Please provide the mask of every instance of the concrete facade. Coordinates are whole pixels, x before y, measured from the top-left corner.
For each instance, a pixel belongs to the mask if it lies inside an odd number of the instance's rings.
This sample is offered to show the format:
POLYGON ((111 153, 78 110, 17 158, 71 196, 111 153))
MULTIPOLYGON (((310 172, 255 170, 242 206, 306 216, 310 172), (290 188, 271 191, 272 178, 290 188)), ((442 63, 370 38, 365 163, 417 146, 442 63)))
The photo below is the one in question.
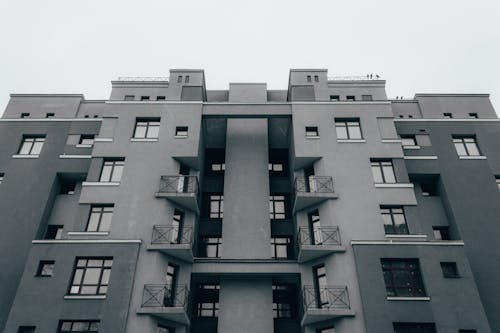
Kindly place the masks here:
POLYGON ((329 78, 327 69, 291 69, 287 91, 267 90, 266 83, 231 83, 228 91, 207 91, 203 70, 175 69, 168 78, 122 78, 113 82, 109 100, 89 101, 81 95, 12 95, 0 124, 0 211, 2 266, 0 290, 0 332, 63 332, 68 322, 93 323, 99 332, 152 333, 242 332, 337 333, 402 332, 397 325, 428 325, 434 332, 449 333, 472 329, 482 333, 499 332, 500 287, 496 280, 500 255, 492 246, 500 236, 500 123, 487 95, 463 94, 418 94, 411 100, 388 100, 384 81, 378 77, 329 78), (471 139, 466 156, 459 156, 453 143, 471 139), (37 138, 45 138, 40 152, 24 148, 37 138), (381 181, 376 178, 379 163, 387 163, 381 181))

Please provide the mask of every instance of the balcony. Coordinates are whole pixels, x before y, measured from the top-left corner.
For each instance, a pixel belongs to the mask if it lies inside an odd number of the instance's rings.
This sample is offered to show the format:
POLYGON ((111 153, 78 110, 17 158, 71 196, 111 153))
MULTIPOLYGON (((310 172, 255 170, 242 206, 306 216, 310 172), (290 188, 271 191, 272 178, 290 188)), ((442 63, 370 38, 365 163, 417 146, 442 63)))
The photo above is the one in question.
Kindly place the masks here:
POLYGON ((159 189, 155 196, 158 198, 165 198, 186 209, 190 210, 199 214, 198 197, 199 189, 198 178, 194 176, 174 175, 172 176, 161 176, 159 189))
POLYGON ((190 325, 188 303, 189 305, 189 289, 185 286, 159 285, 161 284, 149 284, 144 286, 143 298, 142 300, 140 309, 138 309, 137 314, 143 314, 152 315, 162 319, 173 321, 185 325, 190 325))
POLYGON ((329 176, 311 176, 307 178, 303 177, 296 177, 294 185, 294 194, 293 212, 296 212, 330 199, 337 198, 337 194, 335 194, 333 186, 333 179, 329 176))
POLYGON ((181 228, 177 226, 167 225, 155 225, 153 228, 151 243, 147 248, 149 250, 155 250, 188 262, 193 262, 193 253, 192 249, 193 237, 193 229, 190 227, 183 227, 181 228))
POLYGON ((303 290, 303 304, 304 308, 302 322, 301 321, 302 326, 318 323, 323 321, 335 319, 343 317, 347 317, 356 315, 350 307, 350 303, 347 288, 346 286, 329 286, 318 288, 311 286, 305 286, 303 290))
POLYGON ((315 259, 337 252, 345 252, 345 247, 342 246, 341 241, 339 226, 333 226, 331 227, 317 227, 312 230, 307 227, 299 227, 298 242, 299 249, 298 258, 298 262, 301 263, 315 259))

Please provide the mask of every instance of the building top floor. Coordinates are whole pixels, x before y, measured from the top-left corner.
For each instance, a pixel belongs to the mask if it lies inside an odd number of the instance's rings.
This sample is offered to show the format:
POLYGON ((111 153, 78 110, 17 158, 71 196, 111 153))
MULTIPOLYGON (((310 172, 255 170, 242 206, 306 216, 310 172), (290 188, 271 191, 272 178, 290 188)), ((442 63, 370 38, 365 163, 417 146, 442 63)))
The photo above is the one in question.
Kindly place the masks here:
POLYGON ((206 90, 204 69, 170 69, 170 77, 121 77, 116 80, 111 81, 112 87, 109 100, 86 100, 82 94, 12 94, 2 118, 98 118, 105 114, 104 105, 111 103, 161 104, 168 103, 197 102, 203 104, 280 104, 287 105, 309 103, 350 104, 391 103, 395 118, 498 118, 487 94, 416 94, 413 99, 388 99, 385 89, 385 81, 378 74, 369 74, 362 76, 328 76, 328 69, 291 69, 287 89, 279 90, 269 90, 266 83, 230 83, 228 90, 206 90))

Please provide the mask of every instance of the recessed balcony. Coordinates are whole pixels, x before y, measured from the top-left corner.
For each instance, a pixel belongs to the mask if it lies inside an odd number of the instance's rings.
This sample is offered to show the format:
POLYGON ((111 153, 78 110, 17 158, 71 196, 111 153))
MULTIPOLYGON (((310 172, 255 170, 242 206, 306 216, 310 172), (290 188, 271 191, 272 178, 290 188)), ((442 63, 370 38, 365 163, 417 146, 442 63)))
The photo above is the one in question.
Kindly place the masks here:
POLYGON ((329 286, 317 288, 313 286, 305 286, 303 290, 303 301, 304 311, 301 323, 303 326, 318 323, 323 321, 335 319, 343 317, 350 317, 356 315, 350 307, 349 295, 346 286, 329 286))
POLYGON ((158 198, 165 198, 182 207, 197 213, 199 213, 198 197, 199 189, 198 178, 194 176, 174 175, 172 176, 161 176, 159 189, 155 196, 158 198))
POLYGON ((311 176, 307 177, 296 177, 294 185, 294 196, 293 211, 294 213, 314 205, 319 204, 329 199, 337 198, 339 196, 334 192, 333 179, 329 176, 311 176))
POLYGON ((148 284, 144 286, 143 298, 140 307, 137 311, 138 314, 145 314, 154 316, 163 319, 172 321, 186 325, 190 325, 188 309, 189 289, 185 286, 175 285, 148 284))
POLYGON ((191 227, 183 227, 168 225, 154 225, 152 235, 151 244, 147 246, 147 250, 155 250, 188 262, 193 262, 193 252, 192 248, 193 240, 193 232, 191 227))
POLYGON ((299 227, 298 242, 299 247, 298 260, 299 263, 306 262, 315 259, 337 252, 345 252, 345 247, 342 246, 341 241, 340 231, 338 226, 333 226, 329 227, 316 227, 312 229, 307 227, 299 227))

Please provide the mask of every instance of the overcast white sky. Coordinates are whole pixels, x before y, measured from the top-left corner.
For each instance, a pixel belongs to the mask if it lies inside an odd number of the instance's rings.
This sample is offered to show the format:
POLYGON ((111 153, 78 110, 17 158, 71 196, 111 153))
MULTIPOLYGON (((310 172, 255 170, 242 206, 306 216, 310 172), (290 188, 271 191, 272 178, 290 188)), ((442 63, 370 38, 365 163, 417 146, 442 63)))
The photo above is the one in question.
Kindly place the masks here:
POLYGON ((498 114, 500 109, 500 0, 423 0, 415 1, 385 0, 273 1, 269 0, 163 1, 144 0, 138 1, 0 0, 0 115, 6 106, 10 93, 84 93, 87 99, 107 99, 110 92, 110 81, 120 76, 168 76, 168 68, 204 68, 208 89, 227 89, 229 82, 267 82, 270 89, 286 89, 289 68, 329 68, 329 75, 349 75, 377 73, 387 80, 388 96, 412 97, 417 92, 489 93, 498 114))

